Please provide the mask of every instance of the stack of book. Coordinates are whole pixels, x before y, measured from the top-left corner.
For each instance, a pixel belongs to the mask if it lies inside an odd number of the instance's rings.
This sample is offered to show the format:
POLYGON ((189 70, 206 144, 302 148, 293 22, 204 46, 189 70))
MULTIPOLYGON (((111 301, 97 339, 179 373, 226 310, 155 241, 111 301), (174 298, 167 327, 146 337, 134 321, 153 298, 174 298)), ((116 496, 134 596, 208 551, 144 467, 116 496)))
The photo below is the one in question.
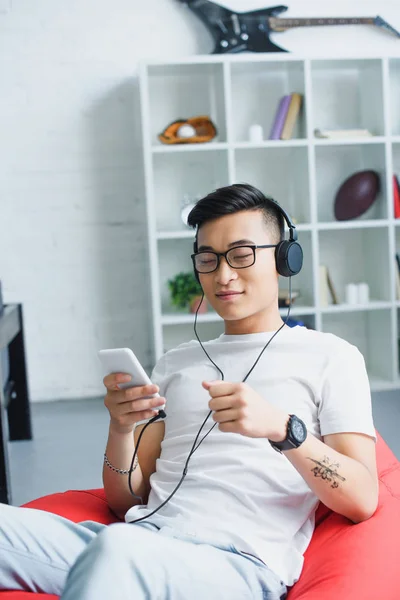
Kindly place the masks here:
POLYGON ((396 219, 400 218, 400 186, 399 177, 395 174, 393 174, 393 191, 394 213, 394 218, 396 219))
POLYGON ((278 104, 274 120, 271 129, 269 137, 270 140, 289 140, 292 136, 294 127, 299 114, 302 103, 302 95, 296 92, 283 96, 280 100, 278 104))

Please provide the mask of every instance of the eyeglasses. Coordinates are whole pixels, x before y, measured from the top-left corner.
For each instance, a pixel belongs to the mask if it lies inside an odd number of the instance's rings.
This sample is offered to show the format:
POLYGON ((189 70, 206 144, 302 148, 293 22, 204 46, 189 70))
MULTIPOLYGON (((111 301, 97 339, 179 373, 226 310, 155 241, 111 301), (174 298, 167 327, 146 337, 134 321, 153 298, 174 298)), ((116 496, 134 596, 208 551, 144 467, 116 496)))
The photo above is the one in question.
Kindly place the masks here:
POLYGON ((272 245, 254 245, 236 246, 223 253, 219 253, 211 251, 201 251, 191 255, 194 267, 195 270, 199 273, 210 273, 215 271, 218 269, 220 262, 220 257, 224 257, 230 267, 236 269, 240 269, 250 267, 255 263, 256 257, 256 248, 273 248, 277 246, 277 244, 272 245))

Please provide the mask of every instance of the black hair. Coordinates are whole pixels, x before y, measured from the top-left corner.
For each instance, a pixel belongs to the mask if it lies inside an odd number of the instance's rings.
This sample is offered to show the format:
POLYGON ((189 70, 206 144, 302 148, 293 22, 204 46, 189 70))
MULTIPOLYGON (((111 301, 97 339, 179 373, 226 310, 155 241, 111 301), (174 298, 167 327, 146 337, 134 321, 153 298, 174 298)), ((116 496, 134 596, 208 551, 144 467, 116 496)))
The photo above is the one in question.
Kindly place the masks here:
POLYGON ((205 223, 225 215, 232 214, 242 211, 248 211, 261 210, 263 213, 264 221, 267 226, 272 232, 275 239, 271 240, 274 244, 284 239, 284 218, 278 207, 276 207, 277 202, 270 197, 264 195, 260 190, 249 184, 241 183, 219 188, 213 191, 206 196, 199 200, 190 212, 187 221, 188 225, 199 230, 201 226, 205 223))

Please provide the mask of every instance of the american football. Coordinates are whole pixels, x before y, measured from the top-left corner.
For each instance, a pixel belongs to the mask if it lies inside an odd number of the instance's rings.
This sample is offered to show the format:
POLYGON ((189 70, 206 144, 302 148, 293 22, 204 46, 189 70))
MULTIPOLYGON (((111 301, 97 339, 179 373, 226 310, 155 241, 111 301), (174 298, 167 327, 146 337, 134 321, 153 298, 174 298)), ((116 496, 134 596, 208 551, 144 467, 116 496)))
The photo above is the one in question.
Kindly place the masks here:
POLYGON ((341 185, 336 194, 334 206, 334 215, 337 220, 347 220, 356 218, 360 216, 368 210, 375 200, 380 188, 380 180, 379 175, 376 171, 370 170, 363 170, 355 173, 345 180, 341 185))

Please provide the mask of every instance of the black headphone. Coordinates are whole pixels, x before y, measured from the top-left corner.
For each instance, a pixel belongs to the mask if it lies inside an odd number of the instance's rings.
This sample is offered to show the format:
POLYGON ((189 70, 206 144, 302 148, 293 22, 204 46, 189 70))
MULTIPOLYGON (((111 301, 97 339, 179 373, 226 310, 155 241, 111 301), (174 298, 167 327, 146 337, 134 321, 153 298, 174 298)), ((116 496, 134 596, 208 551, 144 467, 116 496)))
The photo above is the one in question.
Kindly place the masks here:
MULTIPOLYGON (((279 242, 275 249, 275 255, 276 269, 280 276, 290 277, 298 274, 302 268, 303 260, 303 252, 301 246, 297 240, 298 236, 295 226, 286 212, 274 199, 266 199, 284 218, 289 228, 289 240, 284 240, 279 242)), ((194 253, 197 253, 198 249, 197 240, 198 231, 197 230, 193 248, 194 253)), ((199 275, 195 268, 194 273, 197 280, 200 283, 199 275)))

